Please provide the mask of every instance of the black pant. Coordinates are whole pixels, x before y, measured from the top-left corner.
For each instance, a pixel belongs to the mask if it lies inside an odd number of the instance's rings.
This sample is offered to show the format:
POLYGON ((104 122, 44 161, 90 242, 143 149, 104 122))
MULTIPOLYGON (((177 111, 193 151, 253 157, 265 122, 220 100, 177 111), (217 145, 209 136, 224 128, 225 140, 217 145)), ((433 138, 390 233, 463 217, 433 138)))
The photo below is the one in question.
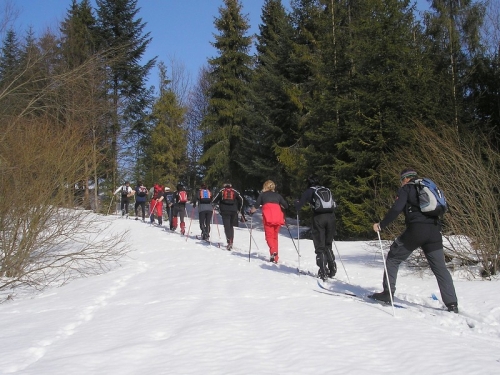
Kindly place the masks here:
POLYGON ((335 258, 333 254, 332 247, 336 224, 335 221, 335 215, 332 213, 324 213, 322 214, 315 214, 312 219, 312 236, 315 249, 317 264, 320 269, 321 270, 326 273, 326 263, 331 270, 333 267, 335 258))
POLYGON ((213 211, 202 211, 200 212, 199 213, 199 222, 200 228, 202 232, 202 236, 204 234, 210 235, 210 225, 213 211))
POLYGON ((145 206, 145 202, 140 202, 136 201, 135 204, 135 208, 134 206, 135 211, 135 215, 138 216, 138 208, 140 205, 142 212, 142 219, 145 220, 145 211, 146 213, 145 206))
POLYGON ((222 219, 224 227, 224 229, 226 237, 228 243, 233 243, 234 235, 234 225, 235 219, 237 224, 237 222, 238 212, 234 211, 222 211, 224 212, 220 212, 222 219))
POLYGON ((173 208, 172 206, 168 206, 168 203, 166 207, 166 212, 168 217, 170 228, 171 229, 173 229, 173 224, 172 220, 173 216, 173 208))
POLYGON ((129 213, 128 212, 129 201, 128 197, 122 197, 120 205, 120 209, 122 212, 122 216, 129 213))
MULTIPOLYGON (((446 304, 458 302, 452 278, 446 267, 442 242, 441 229, 438 225, 416 223, 409 225, 402 235, 397 238, 393 243, 387 256, 386 264, 391 290, 394 294, 396 287, 396 283, 398 271, 400 264, 407 259, 416 248, 421 247, 432 271, 436 278, 439 287, 443 302, 446 304)), ((384 290, 388 292, 387 278, 384 272, 383 284, 384 290)))

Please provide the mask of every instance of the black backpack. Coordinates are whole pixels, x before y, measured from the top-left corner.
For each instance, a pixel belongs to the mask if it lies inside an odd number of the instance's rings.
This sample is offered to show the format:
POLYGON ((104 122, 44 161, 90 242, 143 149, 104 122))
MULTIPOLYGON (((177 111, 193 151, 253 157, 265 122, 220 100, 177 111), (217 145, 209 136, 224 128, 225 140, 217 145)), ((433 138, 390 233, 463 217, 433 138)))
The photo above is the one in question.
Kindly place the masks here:
POLYGON ((137 195, 140 197, 145 197, 147 195, 148 191, 146 187, 141 185, 138 189, 137 195))
POLYGON ((336 207, 336 203, 330 190, 323 186, 311 187, 314 189, 313 200, 312 208, 315 213, 333 213, 336 207))

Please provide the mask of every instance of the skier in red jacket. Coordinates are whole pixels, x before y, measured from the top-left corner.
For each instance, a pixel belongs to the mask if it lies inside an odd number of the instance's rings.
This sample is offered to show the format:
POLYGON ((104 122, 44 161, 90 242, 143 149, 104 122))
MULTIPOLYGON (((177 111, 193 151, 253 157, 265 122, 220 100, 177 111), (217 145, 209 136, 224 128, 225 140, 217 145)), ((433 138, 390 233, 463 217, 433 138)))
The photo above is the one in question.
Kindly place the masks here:
POLYGON ((285 225, 283 209, 288 209, 288 204, 282 196, 275 191, 275 183, 271 180, 267 180, 263 186, 262 192, 257 199, 255 203, 251 208, 250 213, 253 214, 256 210, 262 206, 262 211, 265 236, 266 241, 269 247, 271 262, 277 263, 279 258, 278 253, 278 236, 281 225, 285 225))

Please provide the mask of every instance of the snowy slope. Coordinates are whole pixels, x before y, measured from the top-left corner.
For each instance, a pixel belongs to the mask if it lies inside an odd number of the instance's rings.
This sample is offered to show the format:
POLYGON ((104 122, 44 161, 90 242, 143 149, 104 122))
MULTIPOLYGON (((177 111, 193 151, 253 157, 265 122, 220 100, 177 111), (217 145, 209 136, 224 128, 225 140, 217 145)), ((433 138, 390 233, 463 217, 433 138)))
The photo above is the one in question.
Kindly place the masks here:
MULTIPOLYGON (((361 302, 348 296, 333 296, 318 287, 316 277, 298 274, 298 256, 295 246, 300 247, 300 270, 316 273, 315 258, 312 241, 303 240, 292 242, 287 227, 282 227, 280 240, 280 264, 268 263, 268 250, 257 213, 252 223, 253 242, 249 261, 250 231, 241 223, 235 234, 235 248, 232 252, 203 243, 194 236, 200 233, 197 220, 192 220, 189 238, 134 220, 108 217, 116 231, 128 230, 132 251, 119 268, 102 275, 74 281, 64 287, 48 290, 31 298, 20 298, 0 305, 0 374, 228 374, 393 374, 500 373, 500 307, 499 282, 469 281, 455 278, 461 315, 445 312, 431 294, 440 295, 433 275, 420 275, 401 268, 396 294, 397 302, 408 307, 395 310, 395 318, 390 306, 361 302)), ((380 289, 383 270, 378 242, 337 242, 338 278, 324 285, 332 290, 364 294, 380 289), (339 251, 345 268, 338 258, 339 251)), ((224 242, 223 227, 213 224, 212 239, 224 242)), ((293 224, 289 229, 295 237, 297 230, 293 224)))

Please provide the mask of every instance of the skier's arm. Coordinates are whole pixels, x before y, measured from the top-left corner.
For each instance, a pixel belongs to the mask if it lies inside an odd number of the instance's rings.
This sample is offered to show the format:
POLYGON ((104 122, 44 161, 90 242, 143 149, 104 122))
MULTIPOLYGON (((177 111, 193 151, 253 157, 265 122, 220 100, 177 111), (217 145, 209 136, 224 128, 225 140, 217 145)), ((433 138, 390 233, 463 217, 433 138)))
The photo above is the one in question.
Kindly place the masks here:
POLYGON ((408 198, 408 191, 402 187, 398 190, 398 194, 396 199, 392 206, 386 214, 385 216, 379 224, 381 230, 386 228, 391 222, 395 220, 404 209, 408 198))
POLYGON ((295 209, 298 211, 302 208, 304 204, 308 203, 311 201, 313 189, 308 188, 302 195, 300 199, 295 202, 295 209))
POLYGON ((280 194, 280 199, 279 203, 282 208, 283 209, 287 209, 288 207, 288 203, 280 194))

